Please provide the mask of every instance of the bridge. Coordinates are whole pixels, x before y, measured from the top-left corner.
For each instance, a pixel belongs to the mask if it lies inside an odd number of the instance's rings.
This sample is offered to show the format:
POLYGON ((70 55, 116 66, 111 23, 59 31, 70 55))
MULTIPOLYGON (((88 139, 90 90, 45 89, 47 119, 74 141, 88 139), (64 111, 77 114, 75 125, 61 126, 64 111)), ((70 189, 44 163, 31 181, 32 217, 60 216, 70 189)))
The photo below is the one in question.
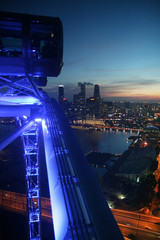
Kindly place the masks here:
POLYGON ((48 210, 42 211, 41 204, 40 177, 40 170, 39 157, 41 154, 40 142, 43 142, 43 147, 45 154, 44 160, 46 163, 51 205, 51 210, 54 233, 55 240, 89 240, 93 239, 104 240, 122 240, 123 236, 112 214, 86 159, 83 154, 68 122, 65 115, 56 100, 50 99, 46 93, 38 87, 47 85, 47 77, 51 76, 55 77, 59 75, 63 64, 62 60, 63 46, 63 34, 61 21, 57 18, 0 12, 0 34, 1 38, 0 55, 0 117, 11 117, 15 119, 16 123, 16 129, 0 140, 0 150, 2 150, 20 136, 23 144, 24 164, 26 171, 25 175, 27 190, 26 196, 29 236, 29 240, 39 240, 42 238, 41 233, 41 217, 45 216, 48 210))
MULTIPOLYGON (((153 240, 159 238, 160 234, 159 235, 160 229, 160 221, 159 217, 149 216, 151 215, 146 215, 138 213, 121 210, 115 209, 111 209, 112 212, 125 238, 125 236, 127 236, 132 233, 136 236, 137 234, 138 239, 146 239, 153 240)), ((27 213, 27 204, 26 195, 24 194, 9 191, 1 190, 0 191, 0 207, 2 207, 8 211, 17 212, 15 213, 26 215, 27 213)), ((47 222, 52 223, 51 203, 49 198, 43 197, 41 197, 41 212, 42 220, 47 222)))
POLYGON ((143 132, 143 129, 128 128, 124 127, 106 127, 105 125, 105 130, 114 131, 118 132, 119 131, 126 132, 130 132, 130 133, 134 132, 139 134, 142 130, 143 132))
POLYGON ((133 132, 139 134, 139 133, 144 131, 144 129, 131 128, 123 127, 114 127, 98 124, 93 124, 92 127, 88 127, 85 125, 72 125, 72 128, 87 129, 93 129, 103 131, 108 131, 113 132, 111 131, 116 132, 114 131, 119 132, 128 132, 132 133, 133 132))

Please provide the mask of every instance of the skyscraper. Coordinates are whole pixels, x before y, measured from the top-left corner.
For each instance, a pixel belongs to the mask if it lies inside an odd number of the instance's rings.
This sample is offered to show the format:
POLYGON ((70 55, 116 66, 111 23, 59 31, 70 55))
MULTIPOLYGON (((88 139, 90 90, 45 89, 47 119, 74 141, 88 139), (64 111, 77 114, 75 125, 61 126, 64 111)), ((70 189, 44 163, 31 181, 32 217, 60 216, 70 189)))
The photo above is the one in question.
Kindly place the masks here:
POLYGON ((98 118, 96 119, 100 118, 101 106, 101 102, 100 91, 99 84, 96 84, 94 87, 94 100, 95 98, 94 105, 94 110, 95 118, 98 118))
POLYGON ((77 93, 79 94, 74 94, 73 97, 74 111, 74 119, 77 120, 81 120, 82 118, 82 104, 83 100, 82 102, 82 97, 81 93, 77 93))
POLYGON ((61 103, 63 102, 64 94, 64 85, 59 85, 58 98, 58 102, 61 103))
POLYGON ((85 83, 81 83, 81 92, 80 92, 82 96, 84 99, 85 101, 85 83))
POLYGON ((85 91, 85 85, 86 87, 85 83, 81 83, 81 90, 80 94, 82 98, 82 110, 81 117, 82 115, 82 120, 84 120, 86 116, 86 106, 85 91))
POLYGON ((95 100, 99 98, 100 98, 100 93, 99 84, 96 84, 94 87, 94 96, 95 100))

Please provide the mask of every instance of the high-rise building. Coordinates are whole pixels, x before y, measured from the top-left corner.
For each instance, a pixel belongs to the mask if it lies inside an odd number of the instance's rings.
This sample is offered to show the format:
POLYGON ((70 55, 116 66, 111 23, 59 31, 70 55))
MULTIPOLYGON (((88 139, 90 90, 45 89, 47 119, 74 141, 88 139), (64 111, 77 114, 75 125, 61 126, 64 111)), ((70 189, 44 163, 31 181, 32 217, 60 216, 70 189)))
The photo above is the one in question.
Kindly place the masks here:
POLYGON ((59 85, 58 98, 58 102, 61 103, 63 102, 64 96, 64 85, 59 85))
POLYGON ((82 96, 79 92, 79 94, 74 94, 73 97, 74 113, 74 119, 77 120, 81 120, 82 118, 82 96))
POLYGON ((101 103, 100 90, 99 84, 96 84, 94 87, 94 100, 95 98, 94 105, 94 110, 95 118, 100 118, 101 107, 101 103))
POLYGON ((86 87, 85 83, 81 83, 81 90, 80 94, 82 98, 82 113, 81 114, 82 120, 85 119, 86 115, 86 106, 85 91, 85 85, 86 87))
POLYGON ((94 97, 89 97, 91 98, 87 98, 86 101, 86 117, 89 118, 94 118, 95 116, 95 101, 94 97))
POLYGON ((81 83, 81 92, 80 92, 83 98, 85 99, 85 83, 81 83))
POLYGON ((100 93, 99 84, 96 84, 94 87, 94 96, 95 100, 100 98, 100 93))

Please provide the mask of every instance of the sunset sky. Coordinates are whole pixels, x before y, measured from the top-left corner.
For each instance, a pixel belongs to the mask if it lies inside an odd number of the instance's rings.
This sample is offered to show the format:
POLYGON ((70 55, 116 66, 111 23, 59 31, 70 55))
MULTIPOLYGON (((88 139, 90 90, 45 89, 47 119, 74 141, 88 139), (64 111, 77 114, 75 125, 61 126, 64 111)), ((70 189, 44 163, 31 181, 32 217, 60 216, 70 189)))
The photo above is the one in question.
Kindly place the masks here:
POLYGON ((65 88, 65 97, 71 101, 73 94, 79 92, 78 82, 83 82, 90 83, 86 86, 87 96, 93 96, 93 84, 100 84, 100 88, 101 96, 109 100, 142 101, 151 100, 160 100, 160 0, 80 0, 47 0, 43 1, 33 0, 24 1, 16 0, 1 0, 1 11, 10 11, 30 14, 34 14, 50 16, 57 16, 62 20, 64 33, 64 56, 63 60, 64 64, 61 74, 58 78, 50 78, 46 90, 51 96, 57 98, 58 85, 63 84, 65 88))

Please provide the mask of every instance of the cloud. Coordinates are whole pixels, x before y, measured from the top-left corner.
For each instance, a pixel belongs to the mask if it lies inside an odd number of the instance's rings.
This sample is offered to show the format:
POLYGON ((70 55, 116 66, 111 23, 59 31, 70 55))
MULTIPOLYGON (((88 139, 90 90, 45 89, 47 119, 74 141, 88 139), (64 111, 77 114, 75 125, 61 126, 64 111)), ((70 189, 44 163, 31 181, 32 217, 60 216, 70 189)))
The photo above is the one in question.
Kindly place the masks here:
POLYGON ((71 60, 73 61, 66 59, 68 60, 64 61, 64 66, 69 67, 76 64, 79 64, 85 61, 85 58, 80 57, 76 59, 71 60))
POLYGON ((116 81, 112 81, 106 84, 103 84, 103 85, 100 90, 103 97, 131 97, 138 98, 136 97, 143 98, 155 98, 158 92, 159 87, 160 83, 158 80, 150 79, 147 80, 143 79, 138 79, 134 80, 127 81, 127 80, 116 81))
POLYGON ((131 102, 151 102, 151 103, 155 102, 159 102, 160 100, 160 98, 156 97, 155 98, 148 96, 134 96, 130 97, 129 96, 127 97, 123 96, 121 97, 122 96, 115 97, 117 96, 113 96, 109 97, 104 97, 104 100, 107 101, 116 101, 131 102))
POLYGON ((78 87, 82 86, 81 85, 81 84, 85 84, 87 86, 93 86, 94 84, 90 82, 78 82, 78 87))
POLYGON ((121 86, 138 86, 143 85, 141 86, 148 85, 155 85, 159 83, 159 81, 157 80, 152 79, 148 80, 142 79, 136 79, 134 80, 127 80, 113 81, 108 83, 108 85, 112 87, 113 85, 116 86, 114 85, 121 86))
MULTIPOLYGON (((119 81, 117 80, 112 80, 108 81, 103 79, 103 83, 100 84, 100 93, 103 98, 122 98, 120 97, 127 98, 133 98, 137 99, 138 98, 144 99, 150 98, 155 99, 155 97, 159 96, 160 81, 156 79, 152 79, 136 78, 128 80, 123 80, 122 77, 119 81)), ((81 81, 72 83, 70 82, 61 82, 57 83, 53 82, 47 87, 44 90, 48 92, 49 96, 53 97, 57 99, 58 93, 58 85, 63 83, 64 87, 64 94, 67 99, 72 101, 73 99, 73 94, 76 94, 80 92, 80 87, 82 83, 85 83, 87 87, 86 88, 86 97, 90 97, 93 96, 94 92, 94 83, 97 82, 96 80, 92 78, 93 79, 87 79, 87 81, 81 81), (53 83, 55 84, 53 87, 53 83)))
POLYGON ((151 65, 149 66, 144 67, 130 68, 109 68, 111 69, 103 68, 92 68, 86 67, 85 70, 91 72, 91 71, 94 72, 103 72, 107 73, 122 72, 159 72, 160 70, 159 66, 155 65, 151 65))

